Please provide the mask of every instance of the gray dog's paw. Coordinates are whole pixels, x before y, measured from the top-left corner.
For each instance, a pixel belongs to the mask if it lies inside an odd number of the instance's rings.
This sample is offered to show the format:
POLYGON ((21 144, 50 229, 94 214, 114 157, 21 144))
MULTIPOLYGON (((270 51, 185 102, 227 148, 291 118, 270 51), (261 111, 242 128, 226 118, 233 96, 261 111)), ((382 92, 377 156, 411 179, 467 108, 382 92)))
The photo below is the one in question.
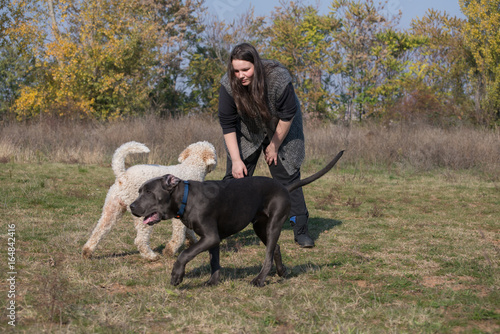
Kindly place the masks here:
POLYGON ((256 278, 251 281, 251 283, 252 285, 257 287, 261 287, 265 286, 265 282, 259 279, 259 277, 256 278))
POLYGON ((288 271, 287 273, 287 268, 284 266, 280 267, 282 268, 277 268, 277 272, 278 276, 285 278, 287 277, 288 271))
POLYGON ((174 269, 172 270, 171 277, 171 285, 176 286, 180 284, 183 280, 184 274, 184 270, 176 270, 175 266, 174 264, 174 269))
POLYGON ((220 270, 218 270, 214 273, 213 273, 208 281, 203 284, 206 286, 215 286, 219 284, 220 270))
POLYGON ((174 286, 176 286, 180 284, 182 282, 183 278, 181 277, 172 275, 170 284, 174 286))

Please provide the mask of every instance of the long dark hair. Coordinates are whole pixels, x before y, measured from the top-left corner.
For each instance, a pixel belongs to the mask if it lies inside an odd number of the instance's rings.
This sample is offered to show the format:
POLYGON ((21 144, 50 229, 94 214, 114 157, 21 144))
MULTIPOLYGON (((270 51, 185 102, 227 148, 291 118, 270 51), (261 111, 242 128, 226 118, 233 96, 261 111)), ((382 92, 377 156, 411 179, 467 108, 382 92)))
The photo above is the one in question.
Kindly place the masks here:
POLYGON ((268 121, 271 117, 267 102, 267 92, 265 68, 257 51, 250 43, 242 43, 233 48, 231 53, 228 66, 228 74, 234 100, 239 111, 250 118, 256 118, 259 114, 263 121, 268 121), (254 65, 254 74, 250 85, 246 87, 242 85, 235 75, 232 60, 242 60, 250 62, 254 65))

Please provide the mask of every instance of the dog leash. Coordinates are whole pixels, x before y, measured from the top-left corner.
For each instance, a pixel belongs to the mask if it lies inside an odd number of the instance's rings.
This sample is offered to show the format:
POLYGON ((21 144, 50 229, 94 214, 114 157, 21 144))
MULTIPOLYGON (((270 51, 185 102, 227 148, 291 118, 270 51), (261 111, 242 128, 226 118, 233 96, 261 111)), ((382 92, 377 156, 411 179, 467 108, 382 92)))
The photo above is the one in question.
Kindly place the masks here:
POLYGON ((179 219, 183 216, 187 202, 189 190, 189 181, 185 180, 186 181, 183 181, 185 185, 184 188, 184 192, 182 202, 178 212, 177 213, 176 218, 179 219))

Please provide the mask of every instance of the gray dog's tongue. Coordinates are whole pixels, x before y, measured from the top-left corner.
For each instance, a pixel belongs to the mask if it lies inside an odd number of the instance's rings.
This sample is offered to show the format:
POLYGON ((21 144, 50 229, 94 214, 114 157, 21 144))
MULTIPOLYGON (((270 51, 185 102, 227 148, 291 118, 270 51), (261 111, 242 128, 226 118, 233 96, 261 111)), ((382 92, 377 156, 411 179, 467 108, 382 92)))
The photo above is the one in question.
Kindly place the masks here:
POLYGON ((155 222, 160 220, 159 214, 158 213, 154 213, 146 217, 145 218, 143 222, 145 223, 143 224, 148 224, 152 222, 155 222))

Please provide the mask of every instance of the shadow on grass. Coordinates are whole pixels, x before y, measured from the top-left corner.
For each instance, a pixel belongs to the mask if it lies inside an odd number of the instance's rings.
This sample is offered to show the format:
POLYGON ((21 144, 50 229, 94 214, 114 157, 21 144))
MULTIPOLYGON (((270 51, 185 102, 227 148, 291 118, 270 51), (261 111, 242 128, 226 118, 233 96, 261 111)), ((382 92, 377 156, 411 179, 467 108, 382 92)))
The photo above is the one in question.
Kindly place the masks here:
MULTIPOLYGON (((334 261, 330 263, 315 264, 310 262, 303 264, 296 265, 292 267, 286 266, 286 276, 279 278, 280 281, 298 277, 311 272, 316 272, 320 273, 323 269, 334 268, 339 268, 345 264, 341 261, 334 261)), ((222 267, 220 273, 221 281, 227 281, 248 280, 248 284, 255 277, 258 275, 262 267, 259 265, 257 266, 253 266, 238 268, 234 268, 222 267)), ((208 265, 203 265, 193 269, 186 273, 182 288, 180 289, 187 289, 204 286, 204 282, 199 284, 189 282, 189 279, 198 278, 205 276, 208 278, 210 274, 210 266, 208 265)), ((274 265, 273 268, 270 272, 266 280, 266 284, 270 284, 269 280, 278 278, 274 265)))
MULTIPOLYGON (((261 243, 260 239, 259 239, 251 228, 248 228, 224 240, 221 244, 221 251, 232 251, 237 252, 242 246, 257 245, 261 243)), ((344 223, 339 220, 323 218, 310 218, 308 223, 309 233, 310 237, 314 240, 318 239, 319 235, 325 231, 331 230, 337 226, 338 226, 344 223)), ((287 220, 283 226, 282 230, 293 230, 293 228, 287 220)))
POLYGON ((316 217, 318 218, 310 218, 308 223, 309 233, 310 237, 314 240, 317 240, 320 234, 326 231, 332 230, 334 228, 343 224, 344 223, 340 220, 323 218, 316 217))
MULTIPOLYGON (((317 240, 320 234, 326 231, 331 230, 337 226, 338 226, 344 223, 340 220, 317 217, 309 218, 308 227, 310 237, 314 240, 317 240)), ((287 222, 283 225, 283 230, 293 230, 293 227, 287 222)))
POLYGON ((120 258, 139 254, 139 251, 129 251, 127 252, 118 253, 114 253, 99 255, 92 255, 92 259, 98 260, 101 259, 120 258))

